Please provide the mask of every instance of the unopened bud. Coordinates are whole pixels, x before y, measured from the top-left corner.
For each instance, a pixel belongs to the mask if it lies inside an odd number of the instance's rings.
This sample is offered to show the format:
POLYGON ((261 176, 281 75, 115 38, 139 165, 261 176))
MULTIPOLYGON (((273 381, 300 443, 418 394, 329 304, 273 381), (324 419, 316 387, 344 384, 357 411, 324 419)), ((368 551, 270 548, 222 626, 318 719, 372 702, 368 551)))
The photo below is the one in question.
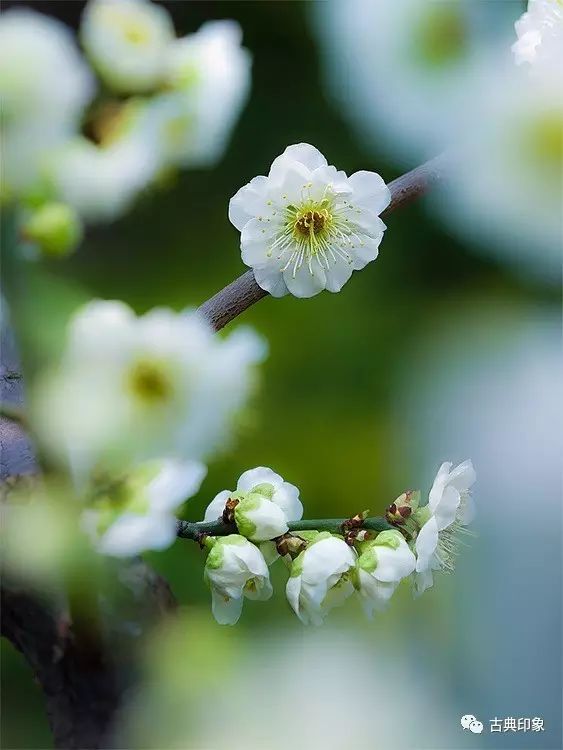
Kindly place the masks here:
POLYGON ((67 204, 55 202, 51 202, 43 205, 31 214, 21 229, 24 239, 37 244, 46 255, 55 256, 64 256, 74 251, 82 239, 83 231, 81 221, 74 209, 67 204))
POLYGON ((225 524, 233 524, 235 516, 234 515, 235 509, 241 500, 231 497, 226 502, 224 510, 223 509, 222 519, 225 524))
POLYGON ((297 558, 300 553, 307 547, 307 542, 298 536, 287 533, 277 538, 276 543, 276 547, 278 554, 282 557, 288 556, 292 559, 297 558))
POLYGON ((385 516, 388 522, 395 525, 401 525, 417 510, 420 500, 420 491, 416 491, 408 490, 399 496, 386 510, 385 516))
POLYGON ((361 527, 364 521, 369 515, 369 510, 365 510, 360 513, 358 513, 354 516, 346 520, 342 525, 342 529, 344 533, 352 529, 357 529, 361 527))

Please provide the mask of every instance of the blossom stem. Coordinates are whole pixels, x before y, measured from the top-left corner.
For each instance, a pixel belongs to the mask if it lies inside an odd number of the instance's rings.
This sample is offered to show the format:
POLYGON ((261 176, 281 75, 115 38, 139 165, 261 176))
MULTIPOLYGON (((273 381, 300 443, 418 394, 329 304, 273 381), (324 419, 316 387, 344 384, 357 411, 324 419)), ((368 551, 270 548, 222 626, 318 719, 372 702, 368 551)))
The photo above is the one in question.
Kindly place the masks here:
MULTIPOLYGON (((177 537, 198 541, 202 535, 217 536, 224 536, 229 534, 238 533, 236 525, 232 523, 228 524, 220 519, 216 521, 208 522, 192 522, 180 520, 177 523, 177 537)), ((290 532, 295 533, 307 530, 327 531, 332 533, 343 534, 343 525, 350 519, 344 518, 332 518, 330 519, 316 519, 295 521, 288 524, 290 532)), ((363 520, 359 528, 375 531, 381 531, 394 528, 382 517, 371 517, 363 520)))
MULTIPOLYGON (((255 280, 253 271, 249 270, 201 305, 199 310, 217 332, 247 309, 264 297, 269 296, 268 292, 262 289, 255 280)), ((426 193, 433 184, 443 178, 446 170, 447 156, 442 154, 390 182, 388 186, 391 193, 391 200, 389 205, 382 215, 384 217, 389 213, 420 196, 426 193)))

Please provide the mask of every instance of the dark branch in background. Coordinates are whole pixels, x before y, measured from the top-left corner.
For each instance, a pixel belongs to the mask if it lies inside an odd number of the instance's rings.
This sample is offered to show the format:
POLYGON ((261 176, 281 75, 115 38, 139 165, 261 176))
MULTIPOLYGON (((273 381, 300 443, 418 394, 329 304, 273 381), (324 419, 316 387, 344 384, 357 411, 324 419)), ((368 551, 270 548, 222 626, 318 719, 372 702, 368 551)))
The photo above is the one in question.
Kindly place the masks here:
MULTIPOLYGON (((125 619, 140 629, 174 609, 175 603, 167 583, 139 559, 116 565, 115 575, 122 585, 119 609, 100 618, 86 617, 82 596, 74 607, 63 590, 58 592, 57 603, 43 598, 3 572, 1 590, 1 633, 26 659, 44 693, 47 713, 56 748, 84 750, 112 747, 114 723, 121 707, 126 688, 133 684, 136 676, 135 653, 139 639, 125 629, 121 621, 125 619)), ((24 400, 23 385, 13 335, 6 325, 0 333, 0 384, 4 415, 0 415, 0 463, 2 502, 9 502, 10 490, 39 472, 33 447, 21 424, 9 417, 20 415, 24 400)), ((92 610, 97 608, 97 591, 92 589, 92 610)), ((84 582, 84 590, 91 582, 84 582)))
MULTIPOLYGON (((198 541, 202 535, 215 536, 223 536, 238 533, 236 525, 225 523, 222 519, 211 522, 198 522, 178 521, 177 532, 177 537, 198 541)), ((340 518, 336 519, 324 519, 302 520, 289 523, 289 531, 297 534, 301 531, 315 530, 320 531, 327 531, 338 534, 342 534, 346 525, 351 519, 340 518)), ((394 528, 382 517, 370 517, 357 524, 356 527, 372 531, 381 531, 394 528)))
MULTIPOLYGON (((256 283, 253 272, 249 270, 201 305, 199 309, 211 324, 216 331, 221 329, 244 311, 269 294, 256 283)), ((446 157, 441 155, 412 170, 388 184, 391 194, 391 201, 382 216, 386 216, 393 211, 427 192, 432 184, 443 178, 446 165, 446 157)))

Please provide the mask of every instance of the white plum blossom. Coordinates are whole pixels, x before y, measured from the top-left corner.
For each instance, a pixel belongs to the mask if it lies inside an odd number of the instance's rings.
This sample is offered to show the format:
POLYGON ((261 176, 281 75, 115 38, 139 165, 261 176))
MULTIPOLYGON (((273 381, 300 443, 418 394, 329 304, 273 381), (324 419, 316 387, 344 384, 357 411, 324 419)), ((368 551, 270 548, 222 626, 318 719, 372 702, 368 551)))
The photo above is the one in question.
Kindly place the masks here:
POLYGON ((529 0, 527 10, 514 25, 518 39, 512 46, 515 61, 517 65, 528 64, 534 67, 561 65, 563 61, 563 2, 559 0, 529 0))
POLYGON ((467 460, 455 467, 449 462, 443 463, 437 474, 430 492, 428 505, 418 509, 413 516, 420 528, 414 546, 416 555, 415 584, 415 593, 420 594, 433 585, 433 570, 453 571, 458 545, 458 536, 465 531, 464 527, 472 521, 474 514, 473 502, 470 496, 470 489, 477 477, 471 461, 467 460))
POLYGON ((287 482, 278 474, 266 467, 259 467, 243 472, 238 481, 236 491, 225 490, 220 492, 208 506, 205 512, 204 521, 214 521, 221 517, 227 501, 231 498, 238 502, 234 511, 235 521, 240 533, 255 542, 268 541, 287 532, 289 522, 301 519, 303 514, 303 507, 299 497, 299 489, 287 482))
POLYGON ((143 93, 150 92, 162 83, 166 61, 166 50, 174 38, 174 28, 170 16, 164 7, 145 0, 89 0, 83 15, 80 32, 83 46, 90 60, 105 83, 118 93, 143 93))
POLYGON ((100 146, 78 135, 59 149, 53 150, 44 171, 55 193, 78 212, 86 222, 113 221, 129 208, 142 189, 146 187, 153 178, 160 164, 155 151, 139 139, 130 138, 105 146, 100 146))
POLYGON ((96 549, 103 554, 116 557, 127 557, 137 555, 146 550, 161 550, 171 545, 176 536, 176 518, 174 513, 178 507, 197 492, 206 473, 206 467, 198 461, 167 460, 144 463, 121 476, 103 475, 93 478, 90 487, 89 507, 83 512, 83 526, 92 538, 96 549))
POLYGON ((239 329, 226 339, 219 339, 200 314, 194 311, 176 312, 163 308, 154 309, 139 317, 123 302, 94 300, 81 308, 71 319, 66 347, 60 366, 37 388, 35 405, 38 429, 47 447, 60 459, 70 459, 74 472, 81 476, 100 464, 104 467, 122 465, 123 461, 167 457, 199 460, 218 447, 228 435, 230 423, 248 395, 253 381, 252 366, 264 357, 264 344, 251 330, 239 329))
POLYGON ((363 543, 357 563, 357 578, 356 583, 363 607, 368 617, 372 617, 375 610, 383 610, 402 579, 410 575, 415 570, 416 558, 401 533, 395 530, 388 530, 380 533, 375 540, 363 543))
POLYGON ((377 257, 385 226, 379 215, 390 203, 390 191, 378 174, 366 171, 359 171, 350 176, 328 164, 324 156, 310 144, 300 143, 289 147, 273 162, 268 175, 255 177, 235 194, 229 205, 229 219, 241 233, 241 252, 243 261, 252 268, 258 285, 277 298, 289 293, 299 297, 310 297, 325 289, 334 292, 340 291, 354 270, 360 270, 377 257))
POLYGON ((0 104, 2 115, 2 195, 6 197, 25 195, 32 189, 39 178, 48 152, 62 143, 74 133, 84 110, 94 93, 94 78, 79 54, 71 31, 58 21, 30 10, 11 9, 0 16, 0 104))
POLYGON ((269 599, 273 592, 269 577, 268 567, 259 549, 243 536, 236 534, 210 540, 211 546, 205 565, 204 578, 211 588, 213 615, 219 624, 235 624, 241 616, 244 597, 261 601, 269 599))
POLYGON ((357 560, 357 553, 342 539, 324 532, 319 534, 293 562, 290 571, 290 575, 286 587, 286 594, 290 605, 301 621, 305 624, 321 625, 332 607, 341 605, 354 591, 352 576, 357 560))

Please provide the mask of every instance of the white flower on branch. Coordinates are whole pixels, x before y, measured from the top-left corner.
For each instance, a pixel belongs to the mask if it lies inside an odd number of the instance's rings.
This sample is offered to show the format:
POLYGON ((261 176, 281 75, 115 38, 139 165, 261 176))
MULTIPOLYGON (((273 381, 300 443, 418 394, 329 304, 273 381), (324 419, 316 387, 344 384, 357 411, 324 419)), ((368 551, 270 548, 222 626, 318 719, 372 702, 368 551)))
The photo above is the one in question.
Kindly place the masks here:
POLYGON ((364 610, 368 616, 372 618, 374 610, 383 610, 402 579, 410 575, 415 569, 416 559, 401 532, 393 530, 380 532, 375 540, 366 542, 361 545, 357 566, 357 586, 364 610))
POLYGON ((228 435, 231 421, 249 394, 253 382, 252 367, 265 356, 264 343, 249 329, 240 329, 226 339, 219 339, 197 312, 177 313, 161 307, 139 317, 123 302, 93 301, 77 312, 70 324, 67 346, 59 368, 37 391, 35 413, 38 429, 46 445, 61 459, 69 454, 75 472, 80 476, 96 467, 121 466, 123 461, 167 457, 200 459, 218 447, 228 435))
POLYGON ((90 60, 105 83, 118 93, 146 93, 156 88, 163 80, 167 47, 174 39, 174 27, 170 16, 164 7, 145 0, 90 0, 84 12, 80 31, 83 45, 90 60))
POLYGON ((563 61, 563 3, 559 0, 529 0, 527 10, 515 24, 515 28, 518 39, 512 46, 515 61, 517 65, 529 64, 533 67, 548 65, 561 65, 563 61))
POLYGON ((299 489, 287 482, 278 474, 266 467, 259 467, 243 472, 238 481, 236 491, 225 490, 219 493, 205 510, 204 522, 214 521, 221 517, 229 498, 238 501, 234 511, 234 519, 241 534, 255 542, 261 542, 273 539, 287 532, 289 522, 301 519, 303 514, 303 507, 299 497, 299 489))
POLYGON ((428 505, 418 509, 413 516, 415 522, 420 527, 414 544, 416 556, 415 592, 420 594, 433 585, 433 570, 453 571, 458 550, 460 534, 467 533, 465 527, 472 521, 474 514, 474 506, 469 490, 477 478, 471 461, 467 460, 454 468, 450 462, 443 463, 437 474, 430 492, 428 505))
POLYGON ((301 143, 289 147, 273 162, 267 177, 258 176, 238 191, 229 203, 229 219, 241 233, 242 260, 253 269, 257 284, 277 298, 289 293, 299 297, 311 297, 325 289, 334 292, 340 291, 354 270, 360 270, 377 257, 385 226, 379 215, 390 202, 390 191, 377 173, 361 171, 349 176, 328 164, 324 156, 312 145, 301 143))
POLYGON ((135 556, 146 550, 157 550, 167 548, 176 539, 176 518, 174 513, 180 505, 198 491, 207 470, 203 464, 193 461, 164 460, 142 464, 123 476, 102 475, 92 479, 89 490, 89 508, 83 513, 83 526, 91 536, 98 551, 104 554, 117 557, 135 556))
POLYGON ((344 541, 326 532, 321 532, 293 562, 286 588, 287 599, 293 610, 304 624, 320 625, 333 607, 341 605, 355 591, 352 579, 358 554, 344 541))
POLYGON ((205 565, 204 577, 211 589, 213 615, 219 624, 235 624, 241 616, 244 597, 261 601, 269 599, 273 592, 269 577, 268 567, 259 549, 243 536, 235 534, 207 541, 211 546, 205 565))

